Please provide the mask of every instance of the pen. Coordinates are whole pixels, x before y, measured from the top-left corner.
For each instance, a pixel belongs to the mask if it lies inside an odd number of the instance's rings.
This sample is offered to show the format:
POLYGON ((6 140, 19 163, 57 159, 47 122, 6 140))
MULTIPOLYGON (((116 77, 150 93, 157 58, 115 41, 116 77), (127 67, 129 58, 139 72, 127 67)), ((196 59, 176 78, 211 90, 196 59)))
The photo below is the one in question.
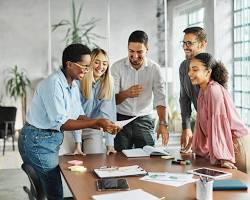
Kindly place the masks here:
POLYGON ((163 200, 167 197, 162 197, 160 198, 159 199, 159 200, 163 200))

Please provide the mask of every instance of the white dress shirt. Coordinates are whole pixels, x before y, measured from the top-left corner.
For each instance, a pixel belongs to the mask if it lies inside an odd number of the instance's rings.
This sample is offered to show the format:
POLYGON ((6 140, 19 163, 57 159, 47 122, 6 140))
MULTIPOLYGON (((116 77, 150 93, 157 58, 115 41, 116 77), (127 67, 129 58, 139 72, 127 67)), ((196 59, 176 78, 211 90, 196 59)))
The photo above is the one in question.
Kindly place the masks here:
POLYGON ((144 64, 137 70, 132 67, 128 58, 127 57, 118 61, 112 65, 111 70, 112 75, 114 79, 115 93, 117 94, 121 91, 126 90, 133 85, 139 84, 143 86, 143 91, 138 97, 130 98, 125 99, 121 104, 117 105, 117 112, 124 115, 132 116, 147 115, 152 114, 153 110, 153 104, 155 107, 161 105, 166 107, 166 82, 162 74, 163 74, 159 65, 152 60, 147 58, 144 59, 144 64))

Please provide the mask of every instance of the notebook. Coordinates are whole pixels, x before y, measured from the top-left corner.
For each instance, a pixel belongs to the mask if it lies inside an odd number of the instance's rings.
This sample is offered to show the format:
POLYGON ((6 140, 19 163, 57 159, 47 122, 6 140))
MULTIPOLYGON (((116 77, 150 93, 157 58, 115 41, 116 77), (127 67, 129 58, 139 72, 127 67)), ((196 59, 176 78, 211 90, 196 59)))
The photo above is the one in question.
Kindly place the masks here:
POLYGON ((248 188, 248 186, 240 181, 238 180, 226 179, 224 180, 215 180, 213 185, 213 189, 214 191, 225 190, 247 190, 248 188))
POLYGON ((165 147, 154 147, 147 145, 142 148, 129 149, 123 150, 122 151, 126 156, 130 158, 136 157, 140 157, 157 156, 163 156, 170 155, 170 154, 165 147))

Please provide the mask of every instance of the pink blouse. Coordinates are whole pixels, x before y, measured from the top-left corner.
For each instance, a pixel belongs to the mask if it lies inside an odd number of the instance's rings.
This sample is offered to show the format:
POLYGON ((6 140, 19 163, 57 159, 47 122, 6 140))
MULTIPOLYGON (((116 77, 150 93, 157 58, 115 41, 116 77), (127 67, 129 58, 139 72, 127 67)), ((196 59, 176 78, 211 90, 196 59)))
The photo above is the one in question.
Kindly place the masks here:
POLYGON ((200 89, 197 102, 197 115, 193 139, 192 143, 192 147, 193 151, 199 155, 210 159, 211 164, 215 164, 219 159, 228 160, 235 164, 235 159, 233 143, 233 137, 241 137, 249 134, 248 129, 241 120, 239 115, 233 103, 227 90, 223 86, 218 83, 214 81, 210 81, 206 90, 205 91, 200 89))

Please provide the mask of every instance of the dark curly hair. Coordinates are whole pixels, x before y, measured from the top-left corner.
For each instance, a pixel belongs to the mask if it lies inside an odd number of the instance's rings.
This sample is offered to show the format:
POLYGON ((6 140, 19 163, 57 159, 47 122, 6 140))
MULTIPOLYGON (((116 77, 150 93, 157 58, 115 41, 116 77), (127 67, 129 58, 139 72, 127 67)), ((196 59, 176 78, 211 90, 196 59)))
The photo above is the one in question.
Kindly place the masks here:
POLYGON ((223 86, 223 87, 227 88, 228 76, 229 78, 228 72, 226 68, 222 62, 218 61, 215 60, 211 54, 207 53, 201 53, 194 56, 194 59, 196 59, 202 62, 207 69, 211 69, 212 71, 211 75, 211 79, 217 82, 223 86))

